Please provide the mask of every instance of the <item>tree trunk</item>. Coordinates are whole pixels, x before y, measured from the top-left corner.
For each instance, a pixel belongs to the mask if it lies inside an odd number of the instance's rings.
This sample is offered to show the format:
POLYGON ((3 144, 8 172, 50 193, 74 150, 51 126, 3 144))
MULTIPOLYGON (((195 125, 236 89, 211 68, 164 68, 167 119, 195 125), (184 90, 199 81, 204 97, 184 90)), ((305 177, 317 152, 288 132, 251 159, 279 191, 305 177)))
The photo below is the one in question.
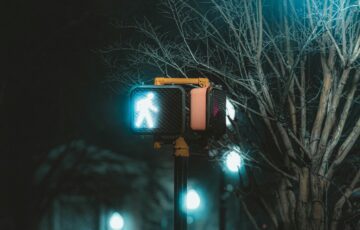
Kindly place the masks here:
POLYGON ((296 221, 297 229, 300 230, 307 230, 308 228, 308 223, 309 219, 308 216, 309 196, 309 169, 307 168, 303 168, 300 170, 299 177, 299 191, 297 203, 296 207, 296 221))
POLYGON ((288 194, 287 189, 288 191, 287 180, 283 178, 279 187, 279 198, 283 215, 282 216, 282 224, 281 229, 290 229, 291 227, 291 206, 289 201, 288 194))
MULTIPOLYGON (((288 178, 282 178, 282 179, 279 185, 278 192, 278 198, 280 210, 279 209, 280 218, 279 225, 279 229, 285 229, 283 230, 292 229, 296 226, 296 216, 295 218, 296 212, 296 198, 293 190, 292 189, 293 187, 291 183, 288 178)), ((289 158, 286 154, 285 161, 285 166, 286 164, 289 168, 290 163, 289 158)), ((278 126, 280 130, 283 130, 281 126, 278 126)), ((294 154, 293 150, 289 150, 294 154)), ((291 144, 287 145, 291 147, 291 144)))
POLYGON ((311 195, 312 201, 311 212, 310 229, 315 230, 322 230, 324 227, 324 181, 318 176, 312 175, 310 176, 311 186, 311 195))
POLYGON ((331 226, 330 228, 331 230, 335 230, 337 229, 338 223, 342 213, 342 209, 344 204, 347 198, 343 197, 335 204, 335 207, 333 213, 331 222, 331 226))

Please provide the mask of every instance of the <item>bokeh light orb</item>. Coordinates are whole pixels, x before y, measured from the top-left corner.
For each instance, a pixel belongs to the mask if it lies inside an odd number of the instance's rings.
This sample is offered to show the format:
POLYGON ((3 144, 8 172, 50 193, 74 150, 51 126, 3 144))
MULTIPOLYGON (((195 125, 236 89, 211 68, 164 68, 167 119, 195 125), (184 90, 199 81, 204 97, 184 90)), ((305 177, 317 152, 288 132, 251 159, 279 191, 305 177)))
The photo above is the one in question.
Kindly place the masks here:
POLYGON ((230 152, 226 154, 225 164, 229 171, 234 172, 238 172, 240 168, 242 163, 242 159, 240 155, 240 154, 235 151, 230 151, 230 152))
POLYGON ((109 225, 111 230, 121 230, 124 226, 124 220, 122 216, 117 212, 114 212, 111 216, 109 220, 109 225))
POLYGON ((193 189, 191 189, 187 191, 186 196, 186 208, 189 210, 194 210, 198 208, 199 208, 201 201, 199 194, 193 189))

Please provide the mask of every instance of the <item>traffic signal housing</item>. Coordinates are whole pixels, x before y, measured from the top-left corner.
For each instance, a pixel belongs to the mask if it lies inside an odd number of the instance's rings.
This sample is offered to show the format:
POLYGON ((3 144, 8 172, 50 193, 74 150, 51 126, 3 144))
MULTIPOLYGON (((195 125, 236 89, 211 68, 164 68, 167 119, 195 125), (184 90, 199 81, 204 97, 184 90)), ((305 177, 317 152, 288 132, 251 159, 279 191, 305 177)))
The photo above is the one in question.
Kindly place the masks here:
POLYGON ((146 134, 171 135, 175 135, 183 133, 185 129, 185 92, 182 87, 178 86, 167 85, 163 86, 146 85, 136 87, 131 90, 130 97, 131 127, 134 133, 146 135, 146 134))
POLYGON ((210 136, 221 137, 226 131, 226 93, 218 86, 209 84, 204 86, 185 90, 182 86, 176 85, 146 85, 134 87, 130 93, 131 128, 135 134, 145 135, 172 136, 180 135, 187 131, 191 131, 210 136), (185 112, 185 107, 189 107, 189 113, 185 112))
POLYGON ((223 135, 226 131, 226 93, 220 88, 212 86, 211 87, 197 88, 192 89, 190 93, 191 98, 190 103, 190 126, 192 130, 197 131, 207 131, 210 135, 219 136, 223 135))
POLYGON ((207 129, 211 134, 212 135, 216 137, 219 137, 226 133, 226 95, 225 91, 220 88, 213 87, 208 90, 207 97, 207 106, 208 122, 207 129))

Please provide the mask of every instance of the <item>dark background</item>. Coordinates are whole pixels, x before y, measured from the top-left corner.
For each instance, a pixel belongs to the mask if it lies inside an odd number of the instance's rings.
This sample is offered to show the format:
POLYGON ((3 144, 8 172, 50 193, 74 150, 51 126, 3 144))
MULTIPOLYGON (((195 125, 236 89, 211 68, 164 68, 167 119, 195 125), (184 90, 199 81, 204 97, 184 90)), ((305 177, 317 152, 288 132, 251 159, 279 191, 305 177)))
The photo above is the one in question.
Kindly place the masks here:
POLYGON ((0 91, 0 143, 1 149, 0 172, 1 178, 0 193, 0 226, 12 226, 16 229, 25 229, 31 212, 31 201, 34 194, 32 183, 32 174, 51 148, 77 138, 82 138, 96 145, 116 151, 124 151, 124 144, 127 140, 127 129, 124 118, 126 90, 120 89, 118 94, 111 91, 105 77, 108 71, 97 51, 120 39, 129 40, 133 34, 123 32, 112 25, 113 20, 129 22, 146 18, 158 19, 156 0, 113 0, 99 1, 79 0, 49 1, 8 1, 6 4, 2 3, 1 50, 3 55, 0 91))

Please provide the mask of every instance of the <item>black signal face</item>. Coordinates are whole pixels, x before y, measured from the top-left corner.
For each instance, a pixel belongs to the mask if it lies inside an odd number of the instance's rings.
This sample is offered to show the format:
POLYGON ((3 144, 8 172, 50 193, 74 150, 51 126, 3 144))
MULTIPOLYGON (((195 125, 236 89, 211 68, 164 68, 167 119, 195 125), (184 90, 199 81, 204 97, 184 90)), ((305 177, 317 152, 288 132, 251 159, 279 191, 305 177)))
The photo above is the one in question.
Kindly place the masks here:
POLYGON ((153 134, 174 135, 184 133, 185 121, 185 92, 183 88, 179 86, 158 86, 148 85, 146 86, 141 86, 133 88, 130 95, 131 126, 133 131, 138 134, 153 134))
POLYGON ((226 131, 226 95, 225 91, 216 88, 212 88, 208 93, 208 103, 207 107, 208 109, 208 129, 212 134, 216 136, 220 136, 224 134, 226 131))

